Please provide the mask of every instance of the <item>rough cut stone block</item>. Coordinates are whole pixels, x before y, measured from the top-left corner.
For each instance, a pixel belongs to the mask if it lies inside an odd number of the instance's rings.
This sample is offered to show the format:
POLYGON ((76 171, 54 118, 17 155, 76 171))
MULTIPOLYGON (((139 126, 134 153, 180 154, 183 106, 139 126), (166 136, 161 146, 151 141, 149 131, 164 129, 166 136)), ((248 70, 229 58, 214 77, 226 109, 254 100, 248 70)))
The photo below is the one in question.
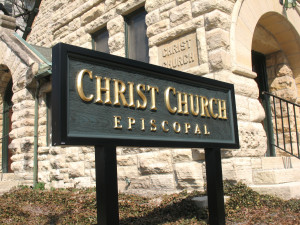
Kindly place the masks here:
POLYGON ((300 182, 290 182, 292 183, 287 183, 272 185, 254 185, 250 186, 252 189, 262 194, 270 194, 275 195, 287 200, 293 198, 300 198, 300 192, 299 194, 300 186, 300 182))
POLYGON ((191 13, 191 7, 190 2, 186 2, 186 3, 180 5, 170 10, 170 18, 171 26, 173 27, 183 23, 191 19, 192 18, 191 13))
POLYGON ((67 148, 66 151, 66 162, 75 162, 79 161, 79 149, 75 148, 67 148))
POLYGON ((256 99, 259 97, 259 91, 258 86, 255 80, 251 78, 249 78, 242 76, 237 75, 227 71, 219 71, 221 72, 214 73, 216 81, 217 80, 218 80, 234 84, 235 92, 235 94, 240 94, 238 95, 247 96, 256 99))
POLYGON ((238 179, 236 177, 236 170, 234 168, 233 158, 222 158, 222 166, 223 180, 234 180, 238 179))
POLYGON ((276 184, 292 182, 299 181, 300 179, 300 169, 298 168, 294 168, 296 169, 290 168, 292 169, 281 169, 273 170, 275 169, 263 170, 258 170, 253 172, 253 182, 256 184, 276 184))
MULTIPOLYGON (((126 188, 131 189, 150 189, 151 187, 150 181, 150 177, 148 176, 141 176, 143 177, 139 177, 131 179, 129 180, 131 181, 129 185, 128 183, 124 184, 129 187, 126 187, 126 188)), ((125 188, 125 185, 124 187, 125 188)))
POLYGON ((216 0, 216 8, 220 9, 219 10, 224 12, 228 14, 231 14, 234 6, 235 1, 236 2, 235 0, 233 1, 220 1, 216 0))
POLYGON ((174 175, 172 174, 167 174, 163 175, 151 175, 150 177, 153 190, 154 189, 159 189, 157 190, 166 189, 174 189, 175 187, 174 175))
POLYGON ((224 30, 220 28, 217 28, 210 31, 206 32, 206 38, 207 42, 208 50, 211 50, 219 48, 228 48, 229 44, 229 32, 224 30))
POLYGON ((84 158, 85 162, 89 162, 94 163, 95 161, 95 153, 85 153, 85 160, 84 158))
POLYGON ((171 39, 187 33, 190 32, 195 29, 195 25, 192 20, 190 20, 186 22, 166 31, 162 33, 149 38, 149 46, 151 47, 155 45, 158 45, 168 40, 172 40, 171 39))
POLYGON ((64 179, 64 175, 62 173, 61 174, 59 170, 54 170, 50 171, 50 179, 53 180, 58 181, 59 180, 63 180, 64 179))
POLYGON ((132 166, 137 165, 137 156, 135 155, 121 155, 117 156, 117 162, 118 166, 132 166))
POLYGON ((13 162, 11 165, 11 169, 14 171, 24 171, 24 163, 22 162, 13 162))
POLYGON ((171 2, 166 4, 162 4, 159 9, 161 16, 166 13, 166 15, 170 15, 169 14, 168 12, 171 11, 169 10, 175 7, 177 6, 175 5, 177 5, 175 1, 171 1, 171 2))
POLYGON ((153 10, 162 6, 168 3, 174 1, 172 0, 153 0, 151 1, 146 1, 145 6, 146 11, 149 12, 153 11, 153 10))
POLYGON ((22 152, 28 152, 34 149, 33 148, 34 139, 33 135, 30 137, 26 137, 19 139, 21 140, 20 143, 20 147, 22 152))
POLYGON ((191 161, 192 159, 192 154, 191 149, 175 149, 173 152, 173 160, 175 163, 178 162, 191 161))
POLYGON ((209 61, 212 72, 213 71, 224 69, 230 69, 231 65, 230 57, 230 53, 222 49, 218 49, 211 52, 209 52, 209 61))
MULTIPOLYGON (((116 13, 120 15, 123 15, 127 13, 135 10, 141 7, 145 1, 143 0, 132 0, 126 1, 122 0, 123 3, 117 5, 116 9, 116 13)), ((112 8, 116 6, 114 3, 111 7, 113 7, 112 8)), ((112 0, 114 1, 116 0, 112 0)))
POLYGON ((283 90, 278 90, 272 93, 275 94, 273 95, 280 96, 282 98, 292 102, 295 102, 297 99, 297 90, 293 89, 281 89, 283 90))
POLYGON ((74 162, 66 164, 68 165, 68 171, 70 178, 81 177, 85 176, 84 175, 84 171, 85 167, 84 166, 84 162, 74 162))
POLYGON ((139 177, 139 172, 137 167, 135 166, 121 166, 123 167, 118 167, 118 178, 121 179, 125 180, 126 179, 130 179, 139 177))
POLYGON ((99 24, 104 24, 108 22, 109 20, 113 19, 116 15, 116 10, 111 10, 103 14, 85 26, 85 31, 88 33, 92 33, 96 32, 99 28, 99 24))
POLYGON ((125 45, 125 38, 124 33, 119 33, 115 35, 111 37, 110 37, 108 42, 109 48, 111 52, 114 52, 124 47, 125 45))
POLYGON ((116 51, 113 51, 115 52, 110 51, 112 55, 116 55, 121 57, 125 57, 126 56, 125 52, 125 48, 124 47, 116 51))
POLYGON ((50 162, 48 161, 39 161, 39 171, 49 171, 51 168, 50 162))
POLYGON ((61 152, 60 149, 62 148, 58 147, 50 147, 50 150, 49 151, 51 155, 56 155, 60 153, 61 152))
POLYGON ((107 24, 107 28, 109 32, 109 35, 112 36, 120 32, 124 32, 124 20, 123 16, 119 15, 121 16, 118 16, 112 20, 110 20, 107 24))
POLYGON ((181 4, 188 1, 190 0, 176 0, 177 5, 181 4))
POLYGON ((215 9, 216 0, 203 0, 201 1, 196 1, 192 2, 192 13, 193 17, 194 17, 205 14, 206 13, 210 12, 215 9))
POLYGON ((162 20, 149 26, 148 25, 147 32, 147 36, 150 37, 165 31, 169 28, 169 19, 164 19, 166 20, 162 20))
POLYGON ((261 122, 263 121, 265 117, 265 113, 264 109, 262 105, 258 99, 249 99, 250 116, 250 121, 255 122, 261 122))
POLYGON ((86 188, 91 186, 91 178, 89 177, 81 177, 79 178, 80 177, 74 179, 75 186, 74 184, 75 189, 76 188, 86 188))
POLYGON ((205 160, 205 153, 204 149, 192 149, 192 158, 194 161, 205 160))
MULTIPOLYGON (((203 63, 205 64, 202 64, 198 66, 193 67, 183 71, 185 71, 185 72, 196 75, 201 76, 206 76, 206 78, 209 72, 209 67, 208 63, 203 63)), ((211 79, 213 78, 209 77, 207 78, 211 78, 211 79)))
POLYGON ((249 98, 244 96, 238 95, 235 96, 236 102, 237 116, 239 120, 241 120, 248 121, 250 116, 249 103, 249 98))
POLYGON ((160 13, 159 9, 157 9, 151 12, 147 13, 145 20, 145 21, 147 25, 148 26, 149 26, 160 21, 160 13))
POLYGON ((51 158, 50 159, 50 164, 52 168, 53 169, 57 169, 64 168, 66 165, 65 161, 65 157, 59 156, 57 155, 51 158))
POLYGON ((211 12, 206 14, 205 17, 205 27, 206 31, 208 31, 217 28, 221 28, 227 30, 230 28, 230 16, 225 13, 222 12, 218 10, 215 10, 211 12))
POLYGON ((283 89, 291 89, 296 90, 296 84, 294 79, 293 78, 293 77, 286 75, 282 76, 280 76, 276 78, 269 84, 270 90, 270 92, 272 92, 283 89))
POLYGON ((194 162, 190 162, 188 163, 179 163, 175 164, 175 171, 177 179, 178 185, 180 188, 184 188, 195 187, 203 186, 204 182, 203 177, 202 167, 202 163, 194 162))
POLYGON ((163 152, 146 153, 138 155, 139 167, 139 169, 142 174, 142 175, 153 174, 169 173, 172 172, 172 166, 171 155, 170 151, 161 151, 163 152))
POLYGON ((257 123, 240 121, 238 123, 239 134, 241 149, 237 151, 236 150, 236 155, 239 156, 250 156, 261 157, 265 154, 267 147, 267 140, 265 131, 261 123, 257 123))

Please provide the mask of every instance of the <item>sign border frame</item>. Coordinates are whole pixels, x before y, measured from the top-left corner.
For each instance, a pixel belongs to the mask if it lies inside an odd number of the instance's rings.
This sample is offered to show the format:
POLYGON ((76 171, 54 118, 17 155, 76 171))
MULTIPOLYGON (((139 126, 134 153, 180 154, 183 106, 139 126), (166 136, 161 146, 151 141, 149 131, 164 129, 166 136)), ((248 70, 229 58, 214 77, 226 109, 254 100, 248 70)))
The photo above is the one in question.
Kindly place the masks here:
POLYGON ((140 147, 182 147, 225 148, 240 148, 239 140, 237 120, 235 98, 234 85, 216 80, 206 78, 184 72, 171 69, 138 61, 91 50, 62 43, 59 43, 53 47, 52 58, 52 146, 65 145, 84 145, 88 146, 103 145, 131 146, 140 147), (153 77, 164 79, 172 77, 172 80, 180 81, 200 83, 206 86, 210 86, 228 90, 230 93, 232 117, 233 121, 233 142, 228 142, 224 143, 218 142, 211 142, 208 140, 204 142, 196 142, 192 140, 188 140, 187 142, 179 142, 175 140, 158 140, 162 137, 148 138, 148 137, 136 139, 117 138, 108 136, 103 138, 79 137, 69 137, 67 130, 67 90, 68 59, 69 55, 76 55, 76 57, 90 62, 92 57, 96 61, 104 61, 110 64, 117 64, 121 67, 125 68, 129 68, 140 72, 145 71, 153 77))

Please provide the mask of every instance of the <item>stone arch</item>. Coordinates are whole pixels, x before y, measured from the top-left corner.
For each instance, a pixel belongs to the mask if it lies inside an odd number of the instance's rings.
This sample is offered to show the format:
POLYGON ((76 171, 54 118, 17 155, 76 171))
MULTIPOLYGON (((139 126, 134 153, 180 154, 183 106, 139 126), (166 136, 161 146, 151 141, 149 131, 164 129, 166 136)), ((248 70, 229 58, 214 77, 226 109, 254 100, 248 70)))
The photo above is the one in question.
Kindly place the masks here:
MULTIPOLYGON (((13 160, 12 169, 15 172, 25 172, 23 171, 31 168, 25 168, 24 161, 27 156, 23 154, 24 160, 19 154, 23 152, 25 147, 33 145, 33 136, 31 130, 33 130, 33 123, 29 122, 25 119, 25 115, 29 115, 34 119, 33 111, 34 113, 34 99, 30 90, 30 89, 35 87, 34 77, 38 71, 39 65, 42 61, 27 47, 24 41, 23 41, 14 34, 12 30, 7 29, 0 27, 0 88, 1 110, 3 107, 3 99, 8 82, 12 79, 12 103, 13 103, 11 120, 12 126, 12 130, 9 134, 11 141, 9 148, 13 153, 12 160, 13 160)), ((2 125, 2 118, 0 118, 0 122, 2 125)), ((32 151, 33 150, 29 149, 28 154, 32 151)), ((2 163, 2 156, 1 161, 2 163)))
POLYGON ((262 1, 256 0, 238 0, 235 5, 232 16, 232 21, 230 34, 231 40, 231 56, 233 72, 241 74, 250 77, 256 77, 256 74, 252 72, 251 54, 252 46, 252 40, 256 26, 257 26, 258 22, 266 28, 276 39, 281 49, 285 54, 293 71, 293 73, 296 79, 300 76, 300 35, 299 10, 291 9, 285 10, 278 0, 266 0, 262 1))

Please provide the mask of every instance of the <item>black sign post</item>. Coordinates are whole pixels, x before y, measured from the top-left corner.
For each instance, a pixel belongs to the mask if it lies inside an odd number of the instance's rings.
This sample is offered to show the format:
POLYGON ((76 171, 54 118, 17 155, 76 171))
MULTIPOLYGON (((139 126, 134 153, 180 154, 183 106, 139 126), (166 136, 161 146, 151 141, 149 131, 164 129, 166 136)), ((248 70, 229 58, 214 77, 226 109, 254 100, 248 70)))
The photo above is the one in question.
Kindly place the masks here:
POLYGON ((235 103, 234 86, 230 84, 193 75, 103 53, 64 44, 58 44, 53 48, 52 109, 52 138, 53 146, 62 145, 88 145, 95 146, 98 224, 119 224, 116 152, 116 146, 163 147, 190 147, 205 148, 209 210, 211 224, 224 224, 225 220, 221 165, 220 148, 239 148, 239 144, 235 103))
POLYGON ((96 187, 97 209, 97 220, 99 225, 109 225, 107 224, 115 225, 119 224, 118 198, 117 172, 116 151, 116 146, 95 146, 95 153, 96 175, 96 187))
POLYGON ((221 156, 221 152, 220 148, 213 148, 209 149, 205 149, 206 176, 207 182, 208 207, 209 209, 209 220, 210 224, 216 224, 218 225, 225 224, 225 214, 224 203, 223 182, 222 175, 221 156))

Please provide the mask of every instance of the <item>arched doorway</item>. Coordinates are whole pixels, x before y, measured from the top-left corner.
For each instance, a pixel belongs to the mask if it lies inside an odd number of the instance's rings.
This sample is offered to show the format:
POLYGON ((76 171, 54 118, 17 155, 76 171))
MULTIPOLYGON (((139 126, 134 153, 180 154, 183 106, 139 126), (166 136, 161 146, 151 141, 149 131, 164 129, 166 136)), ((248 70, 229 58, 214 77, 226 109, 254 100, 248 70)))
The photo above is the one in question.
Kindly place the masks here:
POLYGON ((11 118, 12 114, 12 97, 13 93, 12 92, 12 80, 10 80, 7 85, 4 95, 3 102, 3 125, 2 146, 2 170, 5 174, 6 173, 12 172, 11 166, 12 160, 11 161, 12 154, 8 147, 11 141, 9 134, 12 128, 11 118))
POLYGON ((260 18, 255 28, 252 41, 252 69, 257 75, 256 81, 259 88, 259 97, 265 109, 266 117, 264 121, 264 125, 268 138, 268 150, 266 154, 269 156, 292 154, 299 158, 299 145, 297 123, 297 119, 299 116, 299 107, 297 106, 298 98, 296 78, 298 65, 293 60, 294 55, 300 53, 299 40, 299 36, 293 27, 285 17, 275 12, 268 12, 260 18))

